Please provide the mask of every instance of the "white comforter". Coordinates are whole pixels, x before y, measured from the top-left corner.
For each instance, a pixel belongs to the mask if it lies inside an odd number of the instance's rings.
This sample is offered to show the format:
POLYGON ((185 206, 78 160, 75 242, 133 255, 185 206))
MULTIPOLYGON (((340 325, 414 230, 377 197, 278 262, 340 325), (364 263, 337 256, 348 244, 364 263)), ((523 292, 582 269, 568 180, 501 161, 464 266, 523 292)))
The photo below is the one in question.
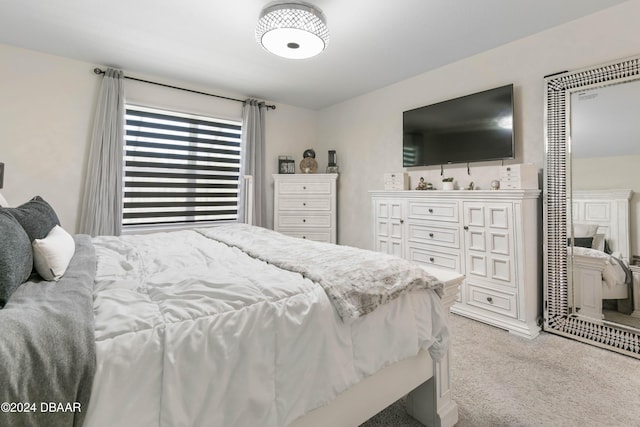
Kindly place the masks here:
POLYGON ((321 287, 298 274, 279 269, 193 231, 181 231, 143 236, 101 237, 94 239, 98 260, 94 305, 96 320, 97 369, 85 426, 285 426, 307 412, 325 404, 353 384, 391 363, 417 354, 420 348, 445 350, 448 336, 445 313, 434 290, 420 290, 403 295, 363 317, 350 322, 342 321, 321 287))

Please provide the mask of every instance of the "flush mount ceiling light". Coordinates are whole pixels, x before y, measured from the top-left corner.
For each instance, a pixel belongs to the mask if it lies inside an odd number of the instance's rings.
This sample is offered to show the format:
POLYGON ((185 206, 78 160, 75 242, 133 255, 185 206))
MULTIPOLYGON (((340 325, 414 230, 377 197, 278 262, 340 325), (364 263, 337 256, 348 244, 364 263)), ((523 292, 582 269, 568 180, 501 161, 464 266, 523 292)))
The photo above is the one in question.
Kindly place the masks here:
POLYGON ((324 15, 321 11, 308 4, 288 2, 272 4, 265 7, 261 13, 256 29, 256 41, 269 52, 282 57, 292 59, 303 59, 312 57, 322 52, 329 42, 329 34, 324 15))

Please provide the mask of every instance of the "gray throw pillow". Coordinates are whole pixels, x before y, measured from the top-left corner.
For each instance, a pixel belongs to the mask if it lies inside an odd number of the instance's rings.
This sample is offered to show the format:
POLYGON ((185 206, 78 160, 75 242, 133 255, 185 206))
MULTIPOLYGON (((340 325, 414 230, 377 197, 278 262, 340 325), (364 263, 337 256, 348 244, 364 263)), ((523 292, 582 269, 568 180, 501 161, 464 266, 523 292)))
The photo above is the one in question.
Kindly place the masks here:
POLYGON ((53 208, 43 199, 39 196, 35 196, 33 199, 15 208, 5 208, 3 209, 14 216, 26 232, 31 242, 36 239, 44 239, 56 225, 60 225, 59 220, 53 208))
POLYGON ((17 220, 12 215, 0 209, 0 308, 4 307, 11 294, 24 282, 29 278, 33 267, 33 262, 32 247, 28 237, 25 231, 17 220))

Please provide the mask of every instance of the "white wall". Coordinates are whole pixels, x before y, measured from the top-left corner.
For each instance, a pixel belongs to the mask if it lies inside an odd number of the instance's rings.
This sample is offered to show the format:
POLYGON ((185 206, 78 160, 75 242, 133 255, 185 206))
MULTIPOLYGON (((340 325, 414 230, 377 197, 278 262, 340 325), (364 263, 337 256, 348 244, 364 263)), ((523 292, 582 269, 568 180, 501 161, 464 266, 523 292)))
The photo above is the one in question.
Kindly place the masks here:
MULTIPOLYGON (((633 0, 621 5, 520 40, 344 102, 321 111, 318 124, 318 141, 315 151, 324 153, 328 149, 337 148, 341 174, 339 180, 339 243, 368 248, 371 244, 370 203, 367 191, 383 188, 382 173, 403 171, 401 154, 402 142, 402 111, 510 83, 515 85, 516 160, 504 163, 535 163, 542 170, 544 153, 543 114, 543 76, 557 72, 580 68, 640 53, 640 33, 637 29, 637 22, 640 17, 640 0, 633 0)), ((446 174, 454 177, 460 186, 466 186, 471 180, 481 188, 487 189, 491 180, 497 177, 499 162, 472 165, 471 176, 466 176, 466 165, 447 166, 446 174)), ((427 181, 439 183, 440 167, 411 168, 411 187, 414 188, 418 178, 423 175, 427 181)), ((435 39, 424 43, 438 43, 435 39)))
POLYGON ((0 45, 0 79, 2 83, 0 91, 0 161, 5 163, 4 188, 0 190, 11 205, 18 205, 39 194, 54 206, 63 226, 70 231, 75 230, 87 154, 87 142, 90 136, 90 124, 94 109, 94 100, 99 90, 99 79, 95 77, 89 64, 11 47, 0 45))
MULTIPOLYGON (((0 44, 0 161, 5 163, 4 187, 0 191, 12 205, 20 204, 39 194, 52 204, 65 228, 73 233, 77 231, 78 219, 95 104, 101 79, 92 72, 96 65, 0 44)), ((278 103, 277 110, 268 110, 266 134, 267 182, 272 183, 271 174, 277 172, 277 156, 283 153, 300 157, 304 146, 312 146, 316 132, 316 112, 278 103)), ((158 107, 173 107, 193 112, 217 114, 225 118, 241 118, 241 103, 204 96, 126 80, 126 94, 128 101, 146 102, 158 107)), ((242 99, 242 95, 224 93, 214 88, 191 87, 179 82, 161 81, 150 76, 135 76, 154 81, 242 99)), ((269 221, 272 225, 273 184, 267 190, 269 221)))

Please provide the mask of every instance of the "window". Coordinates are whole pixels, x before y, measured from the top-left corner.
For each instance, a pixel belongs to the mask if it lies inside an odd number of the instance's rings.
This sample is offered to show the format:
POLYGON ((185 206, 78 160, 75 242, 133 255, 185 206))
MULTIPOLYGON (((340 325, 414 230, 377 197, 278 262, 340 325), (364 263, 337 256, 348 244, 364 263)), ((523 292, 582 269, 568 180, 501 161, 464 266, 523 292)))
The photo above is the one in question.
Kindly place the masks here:
POLYGON ((177 224, 216 221, 232 221, 238 219, 238 199, 240 164, 240 144, 242 128, 242 122, 219 119, 131 105, 126 105, 126 126, 125 131, 123 228, 142 225, 177 224))

